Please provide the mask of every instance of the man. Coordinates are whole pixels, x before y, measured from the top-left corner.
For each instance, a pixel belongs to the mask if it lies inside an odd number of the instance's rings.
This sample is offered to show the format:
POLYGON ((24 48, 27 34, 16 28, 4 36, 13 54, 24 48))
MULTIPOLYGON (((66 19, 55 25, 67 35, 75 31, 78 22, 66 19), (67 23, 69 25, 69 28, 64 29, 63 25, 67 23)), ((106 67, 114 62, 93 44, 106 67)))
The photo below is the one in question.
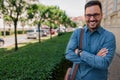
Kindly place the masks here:
POLYGON ((95 0, 93 1, 89 1, 85 6, 85 14, 86 26, 84 28, 84 35, 82 43, 82 51, 78 53, 75 52, 75 50, 79 47, 80 37, 80 33, 81 29, 76 29, 71 36, 71 37, 67 46, 65 58, 73 62, 73 67, 71 71, 71 75, 72 74, 74 67, 74 66, 76 63, 79 64, 79 68, 77 72, 75 80, 107 80, 108 70, 108 68, 113 58, 115 51, 116 47, 116 43, 114 34, 110 32, 103 28, 100 24, 103 16, 102 11, 102 7, 100 2, 95 0))

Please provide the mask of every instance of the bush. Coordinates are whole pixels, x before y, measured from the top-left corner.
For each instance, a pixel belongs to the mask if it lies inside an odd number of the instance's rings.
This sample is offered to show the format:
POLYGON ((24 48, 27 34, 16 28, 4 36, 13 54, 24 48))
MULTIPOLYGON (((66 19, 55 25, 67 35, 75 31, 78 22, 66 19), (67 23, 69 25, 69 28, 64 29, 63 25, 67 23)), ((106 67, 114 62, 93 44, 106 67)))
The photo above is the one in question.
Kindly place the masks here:
POLYGON ((2 33, 0 30, 0 35, 1 37, 2 33))
MULTIPOLYGON (((9 31, 5 31, 5 35, 10 35, 10 32, 9 31)), ((2 31, 2 37, 4 35, 4 31, 2 31)))
POLYGON ((59 31, 58 36, 61 36, 65 34, 65 32, 60 32, 59 31))
MULTIPOLYGON (((23 31, 22 30, 18 30, 17 33, 19 34, 23 34, 23 31)), ((27 33, 26 29, 25 31, 24 29, 24 34, 27 33)))
MULTIPOLYGON (((64 57, 64 56, 66 45, 70 36, 70 33, 60 37, 55 37, 51 40, 49 40, 45 41, 40 44, 38 43, 30 44, 26 46, 21 48, 16 52, 9 53, 9 55, 7 54, 0 57, 0 79, 3 80, 49 80, 52 76, 52 74, 55 69, 56 65, 60 64, 60 63, 64 57)), ((2 54, 2 51, 1 52, 2 54)))

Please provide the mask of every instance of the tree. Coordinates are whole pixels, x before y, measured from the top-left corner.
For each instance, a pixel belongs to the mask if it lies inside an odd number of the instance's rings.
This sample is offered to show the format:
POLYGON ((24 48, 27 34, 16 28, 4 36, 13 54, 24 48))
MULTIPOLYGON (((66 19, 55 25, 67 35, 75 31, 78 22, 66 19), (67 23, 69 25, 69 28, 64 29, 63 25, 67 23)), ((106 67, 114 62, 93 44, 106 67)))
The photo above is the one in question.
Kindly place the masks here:
MULTIPOLYGON (((50 30, 55 27, 57 27, 61 25, 62 24, 64 24, 62 22, 64 18, 63 17, 62 15, 65 14, 64 11, 59 8, 60 7, 54 6, 48 6, 48 14, 47 14, 48 16, 47 19, 48 17, 47 22, 46 26, 47 24, 50 28, 50 30)), ((52 40, 52 33, 50 37, 52 40)), ((67 15, 64 16, 67 17, 67 15)))
POLYGON ((34 22, 32 23, 37 23, 39 31, 39 43, 41 43, 40 29, 41 25, 45 22, 43 21, 47 21, 46 20, 48 16, 47 17, 48 11, 48 10, 47 6, 45 6, 41 4, 33 4, 29 6, 28 9, 27 14, 28 12, 28 19, 32 20, 34 22))
MULTIPOLYGON (((38 29, 40 29, 41 25, 44 24, 49 26, 51 28, 49 29, 56 27, 54 26, 66 25, 64 26, 71 25, 71 21, 72 22, 70 19, 63 10, 60 10, 60 8, 55 6, 45 6, 41 4, 32 4, 34 5, 30 5, 28 8, 28 13, 27 11, 28 15, 28 17, 31 21, 32 18, 33 22, 33 23, 37 23, 38 25, 38 29)), ((39 35, 39 42, 41 42, 41 38, 39 35)), ((52 34, 51 37, 52 39, 52 34)))
POLYGON ((24 11, 25 13, 26 2, 23 0, 0 0, 0 10, 3 15, 8 15, 12 20, 14 24, 14 28, 15 40, 15 51, 18 50, 17 37, 17 24, 20 17, 20 15, 22 15, 24 11))
MULTIPOLYGON (((52 16, 50 13, 50 21, 55 21, 53 23, 58 26, 60 27, 61 25, 65 27, 72 26, 70 27, 76 27, 76 24, 72 21, 71 21, 70 17, 68 17, 66 13, 65 12, 65 11, 59 9, 59 7, 53 6, 51 6, 50 9, 52 13, 52 16), (74 23, 74 26, 73 25, 74 23)), ((60 29, 60 28, 59 27, 59 29, 60 29)))

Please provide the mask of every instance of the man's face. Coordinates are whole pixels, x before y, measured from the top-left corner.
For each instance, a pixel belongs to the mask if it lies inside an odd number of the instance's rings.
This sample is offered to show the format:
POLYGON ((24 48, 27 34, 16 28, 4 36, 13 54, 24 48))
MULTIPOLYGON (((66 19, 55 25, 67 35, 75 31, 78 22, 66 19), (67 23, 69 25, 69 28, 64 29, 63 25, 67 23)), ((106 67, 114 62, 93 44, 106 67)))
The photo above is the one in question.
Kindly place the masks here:
POLYGON ((90 30, 94 30, 95 29, 100 25, 102 17, 102 14, 100 9, 99 6, 95 5, 96 6, 91 6, 86 8, 85 15, 85 17, 86 23, 90 30))

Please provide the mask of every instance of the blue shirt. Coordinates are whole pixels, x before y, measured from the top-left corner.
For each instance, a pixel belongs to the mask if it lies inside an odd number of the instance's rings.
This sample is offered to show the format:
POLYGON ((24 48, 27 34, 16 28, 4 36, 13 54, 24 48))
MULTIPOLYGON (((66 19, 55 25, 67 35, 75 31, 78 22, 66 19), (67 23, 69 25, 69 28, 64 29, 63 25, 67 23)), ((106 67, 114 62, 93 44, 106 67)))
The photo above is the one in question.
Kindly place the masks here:
POLYGON ((75 63, 80 64, 76 77, 76 79, 74 80, 107 80, 108 68, 114 56, 115 51, 116 47, 116 42, 115 37, 113 33, 106 30, 100 26, 93 32, 90 32, 90 31, 86 25, 84 28, 84 36, 82 40, 82 53, 79 57, 76 53, 75 55, 75 48, 76 50, 79 46, 80 40, 80 33, 81 29, 80 28, 75 30, 72 34, 66 49, 66 56, 65 54, 66 59, 70 60, 71 61, 74 63, 73 66, 72 71, 71 69, 71 74, 72 74, 74 67, 75 63), (95 55, 103 48, 107 48, 108 50, 108 52, 106 56, 104 57, 99 56, 95 55))

